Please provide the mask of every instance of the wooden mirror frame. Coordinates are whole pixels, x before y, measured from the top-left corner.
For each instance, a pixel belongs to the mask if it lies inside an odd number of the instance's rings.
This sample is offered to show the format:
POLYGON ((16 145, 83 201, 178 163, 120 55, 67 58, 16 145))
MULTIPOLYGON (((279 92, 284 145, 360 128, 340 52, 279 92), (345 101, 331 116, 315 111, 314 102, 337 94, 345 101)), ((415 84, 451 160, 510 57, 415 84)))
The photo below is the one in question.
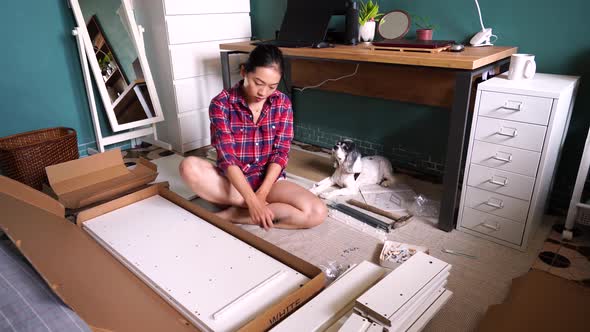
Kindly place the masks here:
POLYGON ((406 11, 397 9, 388 12, 384 15, 381 18, 377 27, 377 31, 380 37, 387 40, 403 38, 409 31, 411 26, 411 18, 409 14, 406 11), (399 36, 395 38, 388 38, 384 36, 383 35, 381 31, 381 27, 387 15, 391 14, 392 13, 400 13, 406 16, 408 20, 408 24, 404 32, 399 36))

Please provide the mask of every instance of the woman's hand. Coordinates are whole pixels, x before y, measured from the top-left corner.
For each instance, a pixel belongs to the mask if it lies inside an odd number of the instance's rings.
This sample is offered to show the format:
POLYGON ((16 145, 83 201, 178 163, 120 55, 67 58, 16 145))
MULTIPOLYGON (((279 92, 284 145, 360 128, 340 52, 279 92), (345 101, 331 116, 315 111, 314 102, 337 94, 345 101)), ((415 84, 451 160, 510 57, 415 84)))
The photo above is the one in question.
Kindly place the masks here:
MULTIPOLYGON (((267 206, 266 200, 261 200, 258 193, 251 199, 246 201, 248 208, 250 216, 255 223, 266 230, 268 230, 273 227, 273 223, 274 215, 271 210, 267 206)), ((267 197, 264 195, 264 199, 267 197)))
POLYGON ((262 202, 266 205, 269 204, 266 199, 269 193, 269 190, 264 188, 262 185, 256 192, 256 195, 259 199, 262 202))

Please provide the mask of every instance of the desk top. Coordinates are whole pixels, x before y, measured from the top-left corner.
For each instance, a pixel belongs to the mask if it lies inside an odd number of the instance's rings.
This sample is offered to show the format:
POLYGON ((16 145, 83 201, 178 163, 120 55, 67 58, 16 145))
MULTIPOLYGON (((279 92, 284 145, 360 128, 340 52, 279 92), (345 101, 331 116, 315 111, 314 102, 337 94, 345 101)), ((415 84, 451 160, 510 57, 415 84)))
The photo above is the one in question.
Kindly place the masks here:
MULTIPOLYGON (((465 50, 461 52, 453 52, 445 51, 438 53, 410 52, 406 52, 383 50, 372 50, 367 48, 366 44, 359 44, 355 46, 343 45, 337 45, 333 48, 313 49, 315 48, 281 48, 284 55, 294 57, 356 61, 434 67, 442 68, 465 69, 472 70, 508 57, 512 54, 516 53, 517 47, 494 46, 486 47, 465 47, 465 50)), ((250 41, 233 43, 220 44, 220 50, 250 52, 255 46, 250 44, 250 41)))

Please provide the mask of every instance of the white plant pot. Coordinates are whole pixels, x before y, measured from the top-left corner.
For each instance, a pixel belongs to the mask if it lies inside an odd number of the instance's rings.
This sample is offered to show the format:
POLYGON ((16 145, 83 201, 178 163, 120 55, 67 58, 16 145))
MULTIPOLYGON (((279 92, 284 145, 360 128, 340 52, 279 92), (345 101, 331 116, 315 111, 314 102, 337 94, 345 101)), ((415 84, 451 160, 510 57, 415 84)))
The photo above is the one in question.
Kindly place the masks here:
POLYGON ((359 39, 364 42, 370 42, 374 39, 376 22, 374 21, 369 21, 360 26, 359 31, 359 39))

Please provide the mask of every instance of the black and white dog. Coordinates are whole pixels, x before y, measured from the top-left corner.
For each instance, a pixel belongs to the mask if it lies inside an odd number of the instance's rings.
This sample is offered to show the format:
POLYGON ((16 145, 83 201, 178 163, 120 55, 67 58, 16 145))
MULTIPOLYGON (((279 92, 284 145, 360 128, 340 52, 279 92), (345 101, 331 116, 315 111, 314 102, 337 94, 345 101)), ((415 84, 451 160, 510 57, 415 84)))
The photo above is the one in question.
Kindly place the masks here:
POLYGON ((336 143, 332 150, 332 157, 334 160, 334 166, 336 169, 332 176, 325 179, 315 184, 310 190, 314 194, 327 199, 335 196, 348 195, 356 195, 359 191, 359 186, 366 184, 379 184, 386 187, 393 184, 393 172, 391 163, 385 158, 381 156, 376 156, 362 157, 353 140, 344 140, 336 143), (326 193, 321 193, 335 184, 343 188, 326 193), (358 174, 358 178, 354 179, 356 174, 358 174))

